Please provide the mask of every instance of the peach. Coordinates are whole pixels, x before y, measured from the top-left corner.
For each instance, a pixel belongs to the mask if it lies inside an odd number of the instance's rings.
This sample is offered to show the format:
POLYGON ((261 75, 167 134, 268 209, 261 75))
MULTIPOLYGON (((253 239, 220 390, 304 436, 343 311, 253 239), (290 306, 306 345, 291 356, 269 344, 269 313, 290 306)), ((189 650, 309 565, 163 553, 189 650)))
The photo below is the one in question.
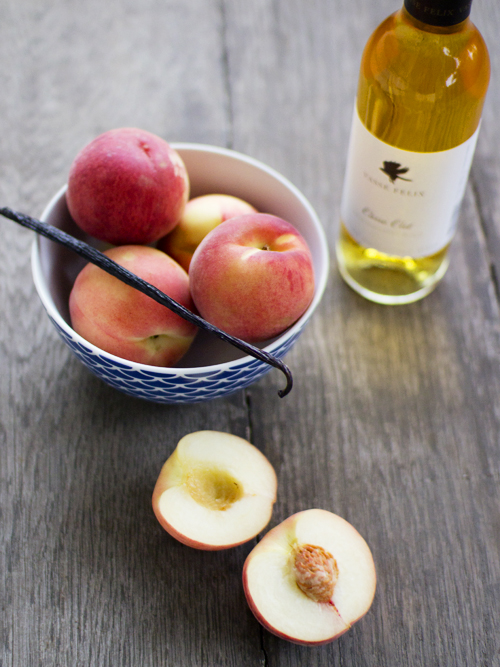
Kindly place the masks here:
POLYGON ((352 525, 337 515, 322 509, 309 509, 293 515, 267 533, 248 555, 243 568, 243 585, 248 604, 259 622, 268 630, 279 637, 302 645, 314 645, 328 643, 342 635, 368 611, 373 600, 376 586, 376 572, 371 552, 365 541, 352 525))
POLYGON ((144 130, 133 128, 121 128, 108 131, 95 138, 78 153, 70 168, 66 198, 69 210, 74 220, 84 231, 98 239, 117 245, 124 244, 147 244, 155 242, 170 231, 179 221, 189 196, 189 180, 183 161, 175 150, 163 139, 144 130))
MULTIPOLYGON (((72 326, 83 338, 105 351, 128 360, 155 366, 170 366, 176 363, 188 349, 196 334, 197 327, 175 314, 169 309, 92 264, 88 264, 79 273, 72 289, 69 302, 72 326)), ((105 252, 107 256, 156 287, 189 309, 193 309, 187 273, 169 256, 154 248, 130 245, 113 248, 105 252)))
POLYGON ((162 468, 153 493, 152 503, 155 514, 162 527, 177 540, 191 547, 204 550, 220 550, 239 545, 255 537, 269 522, 276 497, 277 481, 273 467, 265 456, 249 442, 235 435, 213 431, 199 431, 183 437, 162 468))
POLYGON ((314 295, 314 273, 311 254, 305 240, 290 223, 274 215, 256 213, 236 217, 222 223, 210 232, 199 245, 193 256, 190 267, 190 283, 193 300, 203 318, 232 335, 249 342, 264 341, 281 333, 290 326, 305 312, 314 295))
POLYGON ((257 212, 254 207, 240 198, 224 194, 209 194, 193 198, 187 203, 180 221, 173 230, 167 236, 160 240, 157 247, 171 256, 188 272, 192 256, 198 245, 209 232, 224 221, 237 216, 257 212))

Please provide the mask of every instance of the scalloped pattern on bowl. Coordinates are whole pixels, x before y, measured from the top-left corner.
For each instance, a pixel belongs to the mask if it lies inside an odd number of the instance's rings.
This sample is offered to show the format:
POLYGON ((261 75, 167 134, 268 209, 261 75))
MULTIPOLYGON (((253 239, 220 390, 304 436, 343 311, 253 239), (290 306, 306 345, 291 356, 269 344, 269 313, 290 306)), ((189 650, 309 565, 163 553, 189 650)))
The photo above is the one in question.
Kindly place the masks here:
MULTIPOLYGON (((145 368, 136 368, 125 360, 118 361, 100 353, 60 326, 49 314, 50 319, 62 339, 76 356, 91 372, 111 386, 128 395, 154 402, 167 404, 178 403, 195 403, 226 396, 246 387, 271 370, 271 366, 253 358, 246 358, 237 365, 224 364, 222 368, 200 368, 195 372, 190 369, 177 369, 176 375, 166 375, 164 369, 156 371, 145 368)), ((302 331, 298 330, 294 335, 286 340, 273 351, 274 356, 282 358, 291 348, 302 331)))

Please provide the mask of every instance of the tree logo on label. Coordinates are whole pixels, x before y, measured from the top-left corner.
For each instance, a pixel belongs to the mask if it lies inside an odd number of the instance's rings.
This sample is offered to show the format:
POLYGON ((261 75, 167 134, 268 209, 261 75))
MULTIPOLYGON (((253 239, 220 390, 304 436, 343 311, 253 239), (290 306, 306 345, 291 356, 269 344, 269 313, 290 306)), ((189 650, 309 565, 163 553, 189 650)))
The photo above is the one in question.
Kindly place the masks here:
POLYGON ((400 163, 389 161, 383 161, 383 167, 380 167, 380 170, 387 175, 392 183, 393 183, 398 179, 411 182, 412 179, 402 177, 402 174, 406 174, 410 169, 407 167, 403 167, 400 163))

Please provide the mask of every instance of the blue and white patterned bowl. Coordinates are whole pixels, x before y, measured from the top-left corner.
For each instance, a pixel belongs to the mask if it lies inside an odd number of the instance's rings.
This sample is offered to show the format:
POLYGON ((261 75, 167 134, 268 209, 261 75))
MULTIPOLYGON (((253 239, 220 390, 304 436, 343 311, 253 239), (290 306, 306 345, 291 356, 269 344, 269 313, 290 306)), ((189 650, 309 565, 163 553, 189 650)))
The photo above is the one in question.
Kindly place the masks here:
MULTIPOLYGON (((269 371, 271 367, 207 333, 200 331, 189 351, 175 367, 156 367, 128 361, 103 351, 85 340, 72 329, 70 322, 68 299, 74 281, 85 262, 69 250, 39 236, 32 247, 32 269, 35 286, 45 309, 60 336, 76 356, 96 375, 110 385, 129 395, 160 403, 193 403, 225 396, 249 385, 269 371)), ((327 243, 320 221, 306 198, 286 179, 274 170, 251 158, 227 149, 197 144, 172 144, 184 160, 191 182, 191 197, 215 192, 231 194, 250 202, 260 211, 274 214, 291 222, 301 233, 308 243, 313 256, 316 286, 314 299, 304 315, 282 335, 261 345, 265 350, 280 358, 284 356, 295 342, 320 301, 325 288, 329 267, 327 243)), ((96 241, 84 235, 71 219, 66 204, 64 186, 51 200, 44 211, 41 219, 81 239, 96 245, 96 241)))

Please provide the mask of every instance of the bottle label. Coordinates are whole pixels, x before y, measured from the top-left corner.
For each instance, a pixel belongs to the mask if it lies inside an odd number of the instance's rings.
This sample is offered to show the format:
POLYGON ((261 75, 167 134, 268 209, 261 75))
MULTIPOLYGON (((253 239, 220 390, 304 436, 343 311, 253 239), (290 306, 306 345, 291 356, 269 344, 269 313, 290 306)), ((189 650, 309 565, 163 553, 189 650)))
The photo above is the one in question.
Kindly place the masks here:
POLYGON ((341 217, 349 233, 361 246, 373 248, 387 254, 399 256, 424 257, 438 252, 450 242, 455 232, 460 206, 465 190, 477 139, 479 129, 465 142, 449 150, 434 152, 417 152, 402 150, 380 140, 367 130, 359 117, 356 105, 352 126, 341 207, 341 217))

